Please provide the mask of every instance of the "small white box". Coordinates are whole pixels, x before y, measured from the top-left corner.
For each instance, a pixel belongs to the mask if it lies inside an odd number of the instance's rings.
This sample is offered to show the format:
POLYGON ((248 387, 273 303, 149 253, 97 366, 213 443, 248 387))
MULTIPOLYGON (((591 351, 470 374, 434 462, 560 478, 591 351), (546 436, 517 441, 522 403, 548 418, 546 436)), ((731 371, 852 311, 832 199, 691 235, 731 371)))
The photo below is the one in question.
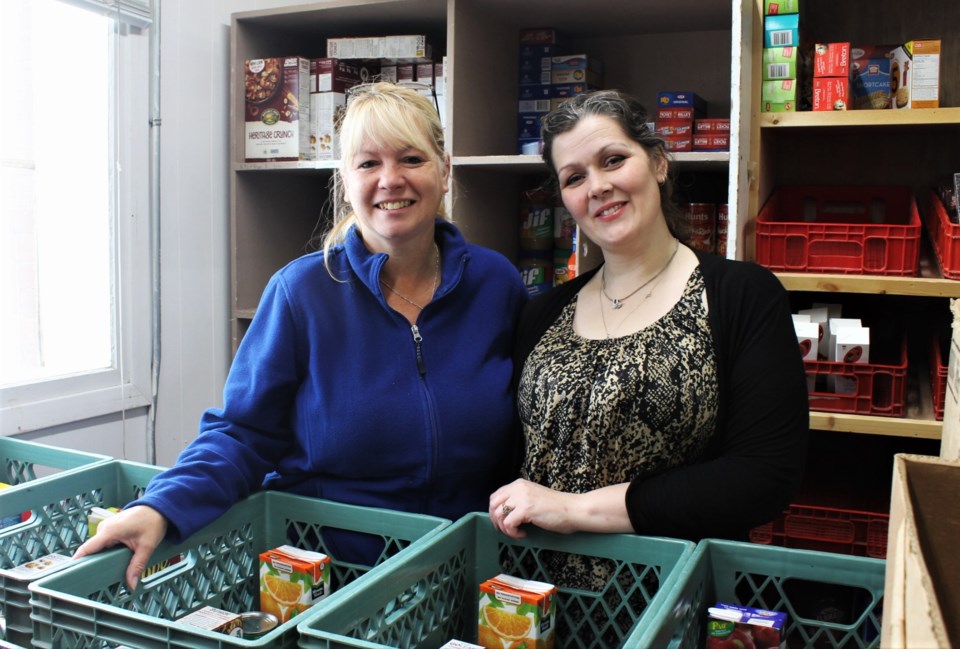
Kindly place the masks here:
POLYGON ((835 356, 837 362, 848 363, 869 363, 870 329, 865 327, 846 326, 839 329, 835 334, 835 356))
POLYGON ((334 160, 339 158, 339 138, 336 128, 346 104, 346 97, 345 93, 329 92, 322 92, 310 94, 310 160, 334 160))
POLYGON ((802 357, 804 361, 816 361, 818 356, 819 332, 819 324, 808 320, 806 322, 794 320, 794 325, 802 357))
POLYGON ((801 315, 809 315, 812 322, 817 322, 820 328, 818 338, 818 358, 825 361, 828 357, 828 340, 826 336, 826 324, 829 319, 829 312, 827 307, 816 307, 797 311, 801 315))
POLYGON ((861 319, 853 318, 833 318, 828 320, 826 338, 827 336, 827 345, 828 349, 827 360, 834 362, 841 362, 842 356, 837 358, 836 351, 836 336, 838 331, 847 327, 862 327, 861 319))

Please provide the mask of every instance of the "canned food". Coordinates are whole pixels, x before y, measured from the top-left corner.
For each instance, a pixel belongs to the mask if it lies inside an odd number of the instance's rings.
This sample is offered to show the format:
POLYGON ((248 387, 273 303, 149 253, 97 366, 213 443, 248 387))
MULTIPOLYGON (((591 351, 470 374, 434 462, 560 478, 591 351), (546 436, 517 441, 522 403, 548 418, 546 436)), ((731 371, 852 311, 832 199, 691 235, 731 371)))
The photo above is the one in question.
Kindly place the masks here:
POLYGON ((257 611, 240 614, 243 635, 241 636, 246 639, 258 638, 278 627, 278 619, 273 614, 257 611))

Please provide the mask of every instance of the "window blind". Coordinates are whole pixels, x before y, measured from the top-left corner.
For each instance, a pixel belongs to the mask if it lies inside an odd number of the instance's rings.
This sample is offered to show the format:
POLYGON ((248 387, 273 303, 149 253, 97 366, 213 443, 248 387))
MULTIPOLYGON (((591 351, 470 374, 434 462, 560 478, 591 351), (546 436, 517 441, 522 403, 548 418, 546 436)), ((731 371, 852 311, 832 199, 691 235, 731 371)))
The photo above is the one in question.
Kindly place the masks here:
POLYGON ((60 0, 77 6, 93 10, 108 16, 113 17, 130 26, 142 29, 150 26, 152 22, 152 0, 60 0))

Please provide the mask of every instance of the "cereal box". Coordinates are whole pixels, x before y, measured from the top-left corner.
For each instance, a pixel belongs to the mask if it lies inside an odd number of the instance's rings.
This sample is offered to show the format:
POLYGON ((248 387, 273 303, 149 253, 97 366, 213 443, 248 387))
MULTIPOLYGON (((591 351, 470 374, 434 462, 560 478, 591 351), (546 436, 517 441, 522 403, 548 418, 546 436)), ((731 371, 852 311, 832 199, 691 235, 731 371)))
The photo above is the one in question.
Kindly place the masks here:
POLYGON ((556 587, 546 583, 520 579, 505 574, 501 574, 480 584, 479 604, 478 643, 487 649, 506 649, 521 643, 526 645, 527 649, 553 649, 555 640, 554 628, 556 623, 556 587))
POLYGON ((325 554, 303 550, 288 545, 284 545, 260 554, 260 603, 262 611, 275 615, 281 624, 302 613, 331 592, 330 576, 330 558, 325 554))
POLYGON ((241 615, 209 606, 205 606, 176 620, 180 623, 186 624, 209 631, 221 633, 233 637, 243 637, 241 615))
POLYGON ((852 103, 854 109, 887 109, 891 107, 890 96, 890 71, 891 53, 895 46, 889 45, 863 45, 851 47, 851 57, 850 74, 852 103))
POLYGON ((346 97, 345 93, 329 92, 323 92, 310 94, 310 160, 331 160, 339 158, 339 141, 336 127, 345 109, 346 97))
POLYGON ((718 649, 730 647, 756 647, 756 649, 776 649, 785 645, 786 613, 771 611, 717 602, 713 607, 708 608, 707 632, 706 645, 707 649, 718 649))
POLYGON ((939 94, 940 40, 913 40, 895 49, 891 54, 890 91, 893 109, 920 108, 939 108, 939 94))
POLYGON ((310 59, 310 92, 345 92, 348 88, 361 83, 361 75, 359 67, 352 63, 331 58, 310 59))
POLYGON ((245 62, 245 161, 295 161, 307 159, 309 147, 309 97, 310 63, 309 59, 298 57, 251 59, 245 62))

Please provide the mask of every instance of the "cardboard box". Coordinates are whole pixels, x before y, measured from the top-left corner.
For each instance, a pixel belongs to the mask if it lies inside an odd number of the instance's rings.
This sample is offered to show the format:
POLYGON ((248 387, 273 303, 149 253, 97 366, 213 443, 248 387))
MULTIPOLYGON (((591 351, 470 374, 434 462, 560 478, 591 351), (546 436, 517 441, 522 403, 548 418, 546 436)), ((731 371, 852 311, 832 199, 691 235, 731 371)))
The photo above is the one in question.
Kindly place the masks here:
POLYGON ((304 611, 331 593, 331 569, 330 558, 322 553, 303 550, 289 545, 284 545, 259 554, 260 607, 262 611, 275 615, 281 625, 304 611))
POLYGON ((813 79, 813 111, 840 111, 847 110, 850 101, 849 82, 848 77, 821 77, 813 79))
POLYGON ((538 85, 551 84, 552 58, 563 54, 562 48, 557 45, 521 45, 518 60, 519 82, 521 86, 530 84, 538 85))
POLYGON ((551 110, 556 108, 564 101, 573 97, 591 92, 597 87, 586 83, 568 83, 566 84, 550 85, 551 110))
POLYGON ((791 46, 795 47, 799 46, 799 14, 768 15, 764 19, 764 48, 782 47, 791 46))
POLYGON ((365 37, 331 38, 327 39, 327 57, 343 59, 385 59, 397 62, 419 63, 432 61, 432 46, 428 43, 425 35, 417 34, 413 35, 397 35, 365 37))
POLYGON ((598 87, 602 85, 604 68, 602 62, 585 54, 571 54, 573 55, 557 56, 551 58, 551 71, 550 84, 572 84, 583 83, 598 87))
POLYGON ((663 136, 679 135, 690 136, 694 133, 694 123, 693 120, 686 121, 657 122, 655 130, 663 136))
POLYGON ((826 329, 829 318, 829 312, 828 307, 824 306, 814 307, 808 309, 802 309, 797 312, 801 315, 808 315, 811 321, 818 324, 818 360, 827 360, 829 352, 829 338, 826 334, 826 329))
POLYGON ((802 358, 805 361, 816 361, 818 352, 819 324, 810 321, 808 316, 806 321, 794 320, 794 326, 798 341, 802 358))
POLYGON ((657 123, 670 122, 688 122, 695 119, 693 108, 681 107, 683 108, 658 108, 655 119, 657 123))
POLYGON ((310 160, 334 160, 339 158, 340 150, 337 126, 346 107, 346 94, 337 92, 324 92, 310 94, 310 160))
POLYGON ((185 624, 209 631, 220 633, 233 637, 243 637, 241 615, 209 606, 205 606, 176 620, 178 623, 185 624))
POLYGON ((565 42, 567 38, 564 34, 553 28, 529 28, 520 30, 519 35, 519 41, 521 45, 541 45, 560 44, 565 42))
POLYGON ((889 45, 856 45, 851 47, 851 53, 850 74, 852 107, 856 109, 886 109, 891 107, 890 94, 890 71, 891 53, 896 47, 889 45))
POLYGON ((446 94, 446 70, 445 63, 446 57, 444 57, 444 62, 434 63, 434 85, 437 96, 446 94))
POLYGON ((518 124, 517 139, 522 140, 540 139, 542 113, 535 113, 529 114, 525 113, 523 114, 518 114, 518 124))
POLYGON ((850 363, 869 363, 870 330, 866 327, 848 327, 839 328, 834 335, 834 355, 837 362, 850 363))
POLYGON ((505 628, 505 622, 509 621, 515 637, 511 640, 526 639, 527 649, 552 649, 555 643, 556 609, 557 588, 551 584, 521 579, 501 574, 480 584, 479 591, 479 609, 478 642, 485 647, 496 646, 506 646, 497 630, 505 628))
POLYGON ((960 582, 960 556, 956 551, 956 539, 960 537, 960 516, 956 504, 956 495, 960 490, 960 463, 955 459, 897 453, 894 458, 880 646, 891 649, 960 646, 960 616, 956 615, 960 602, 957 587, 960 582))
POLYGON ((952 335, 948 357, 948 372, 945 389, 944 415, 941 439, 941 448, 940 453, 942 457, 960 459, 960 299, 954 299, 950 300, 950 309, 952 313, 952 335))
POLYGON ((799 13, 799 0, 764 0, 764 15, 793 14, 799 13))
POLYGON ((715 649, 739 647, 756 647, 771 648, 784 646, 787 614, 783 612, 777 612, 718 602, 713 606, 708 608, 708 618, 706 628, 706 649, 715 649))
POLYGON ((761 93, 761 112, 795 112, 796 110, 798 83, 795 79, 785 79, 783 80, 778 80, 762 82, 761 93))
POLYGON ((519 87, 518 98, 518 113, 545 113, 551 111, 551 100, 553 88, 551 85, 523 85, 519 87))
POLYGON ((682 135, 674 136, 664 136, 665 147, 668 151, 679 152, 689 152, 693 150, 692 143, 692 136, 688 135, 682 135))
POLYGON ((330 58, 310 59, 310 80, 309 89, 310 93, 323 92, 335 92, 344 93, 351 87, 362 82, 359 66, 348 62, 330 58))
POLYGON ((914 40, 892 50, 891 57, 890 90, 893 109, 926 108, 939 107, 939 96, 940 40, 914 40))
POLYGON ((659 91, 657 97, 657 102, 658 110, 664 108, 692 108, 694 111, 694 118, 707 116, 708 103, 701 97, 694 92, 690 91, 659 91))
POLYGON ((695 120, 695 133, 714 134, 729 134, 730 130, 730 118, 706 118, 695 120))
POLYGON ((729 150, 730 144, 730 138, 729 133, 694 133, 692 142, 693 150, 698 151, 724 151, 729 150))
POLYGON ((850 71, 850 42, 837 42, 835 43, 817 43, 814 47, 814 77, 849 77, 850 71))
POLYGON ((781 79, 797 79, 797 54, 798 48, 793 46, 784 47, 764 48, 762 51, 762 78, 764 81, 781 79))
POLYGON ((249 60, 245 62, 245 161, 295 161, 307 159, 309 148, 309 95, 310 61, 302 56, 249 60))
POLYGON ((478 645, 468 642, 454 639, 441 646, 441 649, 485 649, 480 645, 478 645))

